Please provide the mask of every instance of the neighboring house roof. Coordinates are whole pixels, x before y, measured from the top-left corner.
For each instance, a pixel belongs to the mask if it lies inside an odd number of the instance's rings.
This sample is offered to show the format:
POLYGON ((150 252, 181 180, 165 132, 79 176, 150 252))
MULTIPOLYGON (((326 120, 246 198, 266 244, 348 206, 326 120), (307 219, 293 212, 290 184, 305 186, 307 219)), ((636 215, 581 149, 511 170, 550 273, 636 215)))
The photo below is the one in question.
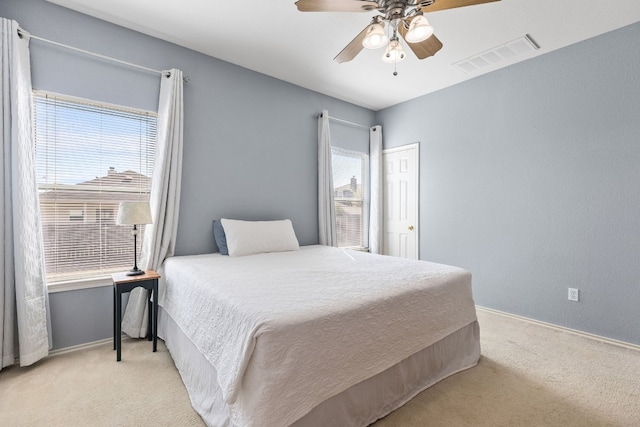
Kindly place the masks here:
POLYGON ((111 203, 116 204, 122 201, 133 201, 140 200, 140 194, 149 192, 151 182, 151 178, 137 172, 130 170, 118 172, 114 168, 110 168, 107 175, 73 185, 66 185, 51 189, 46 190, 40 193, 40 203, 67 203, 82 202, 111 203))
POLYGON ((118 187, 141 188, 150 188, 151 178, 137 172, 130 170, 121 172, 117 172, 114 168, 110 168, 107 176, 99 177, 88 181, 82 182, 76 185, 86 185, 108 187, 118 187))
POLYGON ((358 181, 354 175, 349 184, 342 185, 336 186, 333 190, 334 197, 345 199, 351 199, 362 200, 362 184, 358 184, 358 181))
POLYGON ((352 178, 352 182, 348 184, 342 185, 334 188, 334 193, 335 197, 342 197, 352 199, 360 200, 363 198, 362 189, 362 185, 356 182, 354 177, 352 178), (349 197, 345 196, 339 196, 339 194, 343 194, 346 192, 351 192, 351 195, 349 197))

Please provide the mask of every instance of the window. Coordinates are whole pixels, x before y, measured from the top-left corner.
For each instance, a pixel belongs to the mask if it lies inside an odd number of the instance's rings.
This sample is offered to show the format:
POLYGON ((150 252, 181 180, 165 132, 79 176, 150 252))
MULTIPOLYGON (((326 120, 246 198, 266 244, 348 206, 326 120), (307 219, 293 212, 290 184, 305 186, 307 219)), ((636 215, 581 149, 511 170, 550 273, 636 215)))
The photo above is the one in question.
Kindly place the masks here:
POLYGON ((75 209, 69 211, 69 221, 77 221, 82 222, 84 219, 84 213, 82 209, 75 209))
POLYGON ((367 180, 368 174, 368 154, 349 151, 333 147, 332 152, 332 162, 334 189, 334 198, 336 210, 336 227, 338 246, 343 247, 366 248, 368 244, 366 205, 366 196, 368 192, 367 180))
MULTIPOLYGON (((115 222, 120 201, 133 201, 148 200, 156 141, 156 113, 138 110, 34 90, 34 119, 36 150, 36 166, 44 244, 47 282, 51 282, 103 276, 113 272, 131 269, 133 260, 133 240, 130 226, 118 226, 115 222)), ((138 238, 138 252, 142 241, 138 238)), ((141 236, 145 226, 140 226, 141 236)))

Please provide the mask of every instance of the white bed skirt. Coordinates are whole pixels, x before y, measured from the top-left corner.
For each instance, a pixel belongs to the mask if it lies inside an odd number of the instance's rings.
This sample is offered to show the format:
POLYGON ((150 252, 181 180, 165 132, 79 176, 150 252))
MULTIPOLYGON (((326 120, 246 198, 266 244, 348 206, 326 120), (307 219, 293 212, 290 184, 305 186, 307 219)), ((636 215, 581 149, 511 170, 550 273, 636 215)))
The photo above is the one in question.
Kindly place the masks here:
MULTIPOLYGON (((477 320, 377 375, 362 382, 323 402, 302 418, 294 423, 294 427, 339 426, 366 426, 385 416, 406 403, 422 391, 446 377, 476 365, 480 357, 479 328, 477 320)), ((164 340, 185 385, 194 408, 201 416, 207 425, 214 427, 241 427, 232 423, 229 412, 218 384, 216 371, 168 314, 159 306, 158 335, 164 340)))

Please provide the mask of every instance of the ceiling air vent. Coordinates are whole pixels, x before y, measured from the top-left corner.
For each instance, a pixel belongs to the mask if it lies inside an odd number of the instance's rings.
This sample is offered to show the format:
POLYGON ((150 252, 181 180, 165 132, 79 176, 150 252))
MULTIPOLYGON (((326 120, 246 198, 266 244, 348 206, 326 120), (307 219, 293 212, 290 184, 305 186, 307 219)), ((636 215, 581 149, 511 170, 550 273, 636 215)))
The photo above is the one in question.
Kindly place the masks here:
POLYGON ((519 38, 495 47, 483 52, 454 63, 452 65, 466 74, 471 74, 479 71, 488 66, 496 65, 504 61, 509 61, 516 57, 538 50, 539 46, 534 42, 528 34, 519 38))

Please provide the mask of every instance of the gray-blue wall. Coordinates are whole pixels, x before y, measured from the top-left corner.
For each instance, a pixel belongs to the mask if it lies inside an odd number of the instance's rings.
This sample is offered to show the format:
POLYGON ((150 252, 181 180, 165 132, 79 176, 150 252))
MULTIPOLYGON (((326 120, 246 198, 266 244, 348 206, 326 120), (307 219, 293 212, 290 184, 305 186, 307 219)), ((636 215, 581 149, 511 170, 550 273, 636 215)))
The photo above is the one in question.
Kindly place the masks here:
POLYGON ((420 258, 466 267, 472 272, 476 304, 640 345, 640 48, 640 22, 619 30, 558 50, 379 112, 376 119, 384 126, 385 148, 420 142, 420 258), (567 301, 567 287, 580 288, 580 303, 567 301))
MULTIPOLYGON (((640 23, 474 79, 464 83, 376 113, 289 84, 180 47, 37 0, 1 0, 0 16, 16 20, 33 34, 158 69, 180 68, 192 79, 185 87, 185 134, 183 184, 177 253, 186 254, 214 251, 210 222, 221 215, 254 218, 291 217, 301 244, 317 243, 316 160, 316 113, 327 108, 331 115, 364 124, 383 123, 386 148, 417 142, 421 143, 421 258, 463 266, 474 273, 474 292, 477 304, 629 342, 640 344, 640 238, 640 101, 640 49, 640 23), (567 302, 567 287, 581 289, 581 303, 567 302)), ((32 41, 32 78, 36 88, 153 110, 157 107, 159 77, 32 41)), ((51 294, 54 348, 61 348, 112 336, 110 287, 51 294)), ((334 140, 363 147, 368 133, 336 124, 331 126, 334 140)))
MULTIPOLYGON (((177 254, 212 253, 215 249, 211 226, 212 220, 223 216, 256 219, 291 218, 300 244, 315 244, 318 240, 317 216, 317 113, 326 108, 332 116, 367 125, 374 125, 374 112, 290 84, 178 46, 150 37, 38 0, 1 0, 0 16, 17 20, 24 29, 35 35, 157 69, 180 68, 191 80, 184 86, 184 158, 177 254)), ((160 77, 32 40, 31 57, 34 88, 156 111, 160 77)), ((54 349, 112 337, 111 288, 96 288, 50 294, 54 349)), ((368 141, 368 132, 335 124, 332 129, 335 139, 368 141)))

